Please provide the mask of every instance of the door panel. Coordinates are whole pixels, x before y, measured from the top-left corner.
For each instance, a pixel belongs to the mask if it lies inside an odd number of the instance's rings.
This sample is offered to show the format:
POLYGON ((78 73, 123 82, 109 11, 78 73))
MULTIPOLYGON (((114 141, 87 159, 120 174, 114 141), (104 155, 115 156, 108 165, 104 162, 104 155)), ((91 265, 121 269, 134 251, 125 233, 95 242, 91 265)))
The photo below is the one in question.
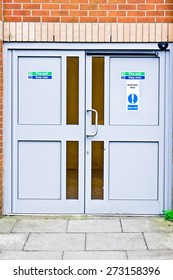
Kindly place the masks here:
POLYGON ((103 199, 104 183, 104 142, 102 141, 92 141, 92 145, 91 150, 92 154, 91 159, 92 159, 91 172, 91 199, 103 199))
POLYGON ((13 194, 12 209, 12 213, 84 213, 84 134, 85 124, 84 113, 85 111, 84 104, 85 83, 84 52, 38 51, 13 51, 13 90, 12 94, 13 102, 13 147, 13 181, 12 190, 13 194), (69 108, 69 95, 71 100, 73 95, 75 95, 74 107, 69 108), (76 82, 73 88, 69 85, 76 82), (76 73, 73 75, 72 69, 76 73), (18 78, 16 73, 19 73, 18 78))
POLYGON ((109 145, 109 185, 109 199, 138 200, 157 200, 158 196, 158 143, 138 142, 110 142, 109 145))
POLYGON ((159 85, 159 81, 158 77, 159 73, 159 58, 124 58, 110 58, 110 125, 158 125, 159 119, 158 120, 159 85), (130 102, 128 102, 128 88, 131 83, 133 90, 135 90, 135 86, 138 87, 138 102, 135 104, 138 104, 138 110, 129 111, 127 107, 130 102), (128 74, 137 74, 139 71, 139 76, 128 76, 128 74), (122 74, 127 73, 127 76, 122 76, 122 74), (142 71, 143 75, 144 76, 140 75, 142 71))
POLYGON ((164 58, 161 52, 158 57, 143 57, 135 55, 135 57, 129 56, 123 57, 123 55, 117 56, 107 55, 103 57, 104 73, 104 101, 104 119, 102 123, 91 122, 91 110, 97 110, 99 101, 99 93, 93 104, 93 85, 98 82, 95 73, 91 72, 96 71, 94 66, 96 57, 89 55, 87 56, 86 75, 86 91, 88 95, 86 99, 86 118, 87 122, 86 131, 87 136, 86 167, 86 213, 105 213, 128 214, 157 214, 162 213, 163 205, 164 151, 164 77, 164 58), (103 143, 103 170, 102 181, 103 195, 99 197, 93 197, 93 190, 95 186, 93 183, 93 158, 96 154, 99 156, 95 143, 103 143), (129 99, 135 95, 139 98, 138 102, 129 99), (130 110, 128 110, 128 106, 131 101, 130 110), (129 83, 131 87, 129 93, 129 83))
POLYGON ((79 179, 78 181, 79 173, 79 145, 78 141, 67 141, 66 144, 66 163, 67 161, 66 168, 66 199, 78 199, 79 179))
POLYGON ((68 125, 77 124, 75 125, 79 124, 79 57, 67 57, 67 120, 66 122, 68 125))
POLYGON ((19 199, 36 199, 40 200, 45 199, 61 199, 60 189, 61 183, 61 176, 60 172, 61 168, 61 146, 60 142, 50 141, 52 142, 44 141, 18 141, 19 147, 18 146, 19 156, 18 160, 19 162, 19 180, 18 185, 19 199))
POLYGON ((28 57, 19 57, 18 64, 19 62, 19 124, 44 124, 42 125, 51 124, 61 124, 61 96, 62 92, 61 87, 62 74, 61 67, 61 58, 28 57))

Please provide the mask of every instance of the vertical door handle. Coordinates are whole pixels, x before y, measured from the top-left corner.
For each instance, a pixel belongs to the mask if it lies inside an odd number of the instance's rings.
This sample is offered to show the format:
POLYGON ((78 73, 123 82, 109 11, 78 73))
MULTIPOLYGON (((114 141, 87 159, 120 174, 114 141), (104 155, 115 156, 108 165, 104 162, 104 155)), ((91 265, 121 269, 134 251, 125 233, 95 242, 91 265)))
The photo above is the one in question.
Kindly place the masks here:
POLYGON ((87 109, 87 112, 94 112, 95 114, 95 133, 91 134, 87 134, 87 137, 93 137, 97 135, 98 131, 98 112, 94 109, 87 109))

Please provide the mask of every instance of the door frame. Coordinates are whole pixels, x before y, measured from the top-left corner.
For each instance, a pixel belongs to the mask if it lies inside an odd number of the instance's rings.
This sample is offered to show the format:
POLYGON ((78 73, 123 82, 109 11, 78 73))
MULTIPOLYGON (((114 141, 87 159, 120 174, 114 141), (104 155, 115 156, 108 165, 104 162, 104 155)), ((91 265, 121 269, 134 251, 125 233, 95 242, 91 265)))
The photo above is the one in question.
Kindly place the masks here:
MULTIPOLYGON (((48 50, 65 51, 70 50, 77 51, 96 50, 104 52, 105 50, 110 51, 110 50, 115 51, 131 50, 140 51, 160 51, 157 43, 96 43, 98 44, 90 43, 4 43, 4 113, 3 139, 4 155, 4 178, 3 182, 4 188, 4 209, 3 214, 10 215, 12 212, 12 192, 11 188, 12 168, 11 164, 12 160, 12 148, 11 144, 12 140, 12 121, 11 103, 12 99, 11 94, 11 83, 13 67, 12 62, 12 54, 14 50, 48 50)), ((165 167, 164 172, 164 196, 163 201, 165 209, 172 208, 172 107, 173 85, 171 77, 173 76, 173 44, 170 44, 165 52, 165 70, 167 74, 165 84, 166 84, 165 93, 165 126, 164 149, 164 163, 165 167)), ((86 181, 86 173, 85 175, 85 183, 86 181)))

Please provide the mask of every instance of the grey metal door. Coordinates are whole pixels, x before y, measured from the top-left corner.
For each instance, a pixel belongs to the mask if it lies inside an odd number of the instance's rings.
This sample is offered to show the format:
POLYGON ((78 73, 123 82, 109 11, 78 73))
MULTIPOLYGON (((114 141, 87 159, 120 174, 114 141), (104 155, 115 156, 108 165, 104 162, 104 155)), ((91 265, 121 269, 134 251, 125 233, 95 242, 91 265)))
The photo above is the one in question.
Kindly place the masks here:
POLYGON ((88 97, 86 98, 87 114, 87 124, 86 175, 86 213, 109 213, 132 214, 160 214, 164 206, 163 202, 164 190, 164 109, 165 105, 164 94, 165 87, 164 54, 148 53, 141 54, 136 52, 133 53, 98 55, 90 51, 87 57, 87 91, 88 97))
POLYGON ((88 52, 86 58, 86 74, 85 70, 85 51, 26 51, 16 50, 11 53, 12 69, 12 86, 10 90, 12 94, 12 186, 12 213, 99 213, 132 214, 159 214, 164 207, 165 175, 164 165, 165 157, 164 143, 165 123, 165 100, 164 96, 166 87, 165 58, 165 54, 153 52, 137 53, 138 52, 100 55, 88 52))
POLYGON ((17 50, 12 53, 13 58, 12 81, 12 166, 13 170, 12 175, 12 213, 84 213, 84 119, 85 115, 84 102, 84 79, 85 75, 84 66, 84 52, 62 51, 23 51, 17 50))

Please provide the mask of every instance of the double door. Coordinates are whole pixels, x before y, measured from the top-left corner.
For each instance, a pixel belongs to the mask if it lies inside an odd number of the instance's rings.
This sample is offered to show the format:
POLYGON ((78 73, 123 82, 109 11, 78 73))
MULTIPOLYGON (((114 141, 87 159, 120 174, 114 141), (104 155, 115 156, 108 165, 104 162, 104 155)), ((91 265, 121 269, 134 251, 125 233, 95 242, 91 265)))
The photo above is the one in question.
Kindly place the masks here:
POLYGON ((13 52, 12 99, 12 213, 67 213, 160 214, 163 208, 164 178, 164 79, 162 54, 134 54, 108 53, 98 54, 93 52, 75 51, 25 51, 18 50, 13 52))

